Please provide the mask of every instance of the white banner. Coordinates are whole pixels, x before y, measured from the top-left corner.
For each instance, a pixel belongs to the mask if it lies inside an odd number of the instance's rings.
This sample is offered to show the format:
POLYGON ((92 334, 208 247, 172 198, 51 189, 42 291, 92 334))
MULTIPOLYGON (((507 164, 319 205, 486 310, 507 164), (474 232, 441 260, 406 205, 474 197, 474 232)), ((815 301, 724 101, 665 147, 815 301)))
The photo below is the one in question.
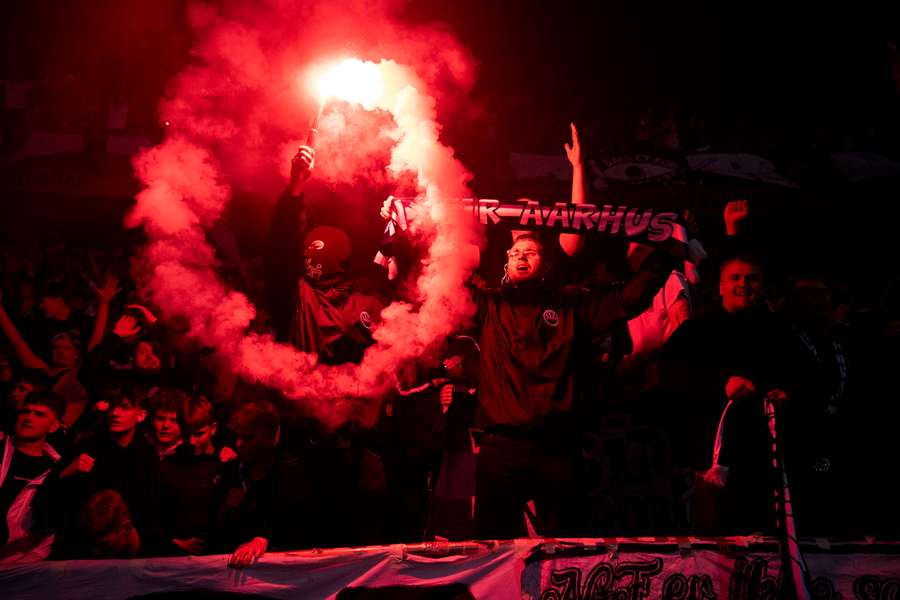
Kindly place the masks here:
MULTIPOLYGON (((673 540, 663 541, 585 539, 546 541, 527 539, 506 542, 406 545, 268 554, 253 566, 240 570, 228 569, 226 556, 144 559, 124 561, 88 561, 48 562, 0 567, 1 597, 25 600, 51 597, 92 600, 135 598, 153 593, 210 591, 276 598, 335 598, 343 591, 353 587, 353 598, 387 598, 396 595, 399 587, 415 587, 424 593, 429 588, 455 586, 463 594, 453 598, 557 600, 639 600, 650 597, 671 600, 764 600, 778 597, 781 580, 778 547, 774 540, 732 538, 725 540, 673 540)), ((806 545, 807 559, 814 582, 814 598, 833 600, 875 600, 900 598, 900 547, 896 544, 864 545, 847 544, 826 549, 806 545)))

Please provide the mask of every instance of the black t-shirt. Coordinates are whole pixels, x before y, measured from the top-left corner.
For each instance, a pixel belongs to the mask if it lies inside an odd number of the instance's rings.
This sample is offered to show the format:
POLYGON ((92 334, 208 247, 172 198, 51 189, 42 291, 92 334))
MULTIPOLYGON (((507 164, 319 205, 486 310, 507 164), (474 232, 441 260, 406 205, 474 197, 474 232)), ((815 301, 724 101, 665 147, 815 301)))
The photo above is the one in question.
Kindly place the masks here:
POLYGON ((39 477, 49 470, 54 464, 52 459, 46 455, 36 456, 31 456, 16 450, 13 455, 7 475, 0 489, 0 534, 0 539, 5 545, 8 541, 9 533, 6 516, 16 499, 29 482, 39 477))

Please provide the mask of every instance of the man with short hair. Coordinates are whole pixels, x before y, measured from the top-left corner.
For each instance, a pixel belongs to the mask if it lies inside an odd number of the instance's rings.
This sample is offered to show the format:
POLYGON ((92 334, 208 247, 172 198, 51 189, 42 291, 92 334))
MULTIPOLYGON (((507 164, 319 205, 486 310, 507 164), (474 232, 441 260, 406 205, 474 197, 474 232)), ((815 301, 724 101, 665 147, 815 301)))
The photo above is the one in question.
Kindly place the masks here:
MULTIPOLYGON (((70 535, 75 524, 75 516, 82 503, 90 496, 98 491, 112 489, 120 493, 130 510, 145 546, 153 548, 160 540, 158 491, 159 483, 159 454, 146 438, 138 432, 138 427, 147 417, 145 406, 147 394, 136 385, 116 384, 108 387, 103 399, 108 403, 106 431, 97 431, 79 443, 63 462, 64 467, 50 489, 46 515, 50 516, 55 512, 60 523, 70 535)), ((65 553, 72 550, 65 541, 59 541, 59 551, 65 553)))
POLYGON ((280 417, 274 406, 264 400, 242 404, 231 416, 229 424, 235 436, 238 459, 225 464, 215 504, 218 508, 215 529, 221 549, 226 550, 235 548, 228 564, 237 568, 249 565, 271 549, 287 550, 308 547, 322 547, 334 545, 329 538, 342 524, 333 517, 335 498, 328 498, 312 485, 307 466, 280 448, 280 417))
POLYGON ((158 450, 160 461, 172 456, 182 443, 183 439, 179 416, 189 396, 180 390, 169 388, 162 388, 153 397, 150 413, 151 427, 147 432, 147 440, 158 450))
POLYGON ((180 416, 185 439, 195 455, 210 455, 215 453, 214 438, 218 429, 218 424, 215 413, 215 408, 209 400, 203 395, 189 396, 183 406, 180 416))
POLYGON ((69 432, 84 413, 88 400, 87 392, 79 379, 79 369, 81 354, 80 336, 77 330, 59 330, 48 340, 51 348, 49 364, 35 353, 32 348, 24 339, 2 305, 0 303, 0 328, 15 349, 23 365, 30 369, 40 369, 53 378, 53 389, 66 400, 66 411, 63 417, 64 431, 69 432))
POLYGON ((718 310, 686 322, 670 338, 663 351, 662 372, 664 386, 679 399, 669 405, 677 408, 669 417, 675 463, 697 471, 703 493, 694 498, 694 527, 701 533, 745 533, 770 530, 774 524, 772 493, 777 482, 773 477, 766 417, 763 411, 763 399, 784 402, 792 383, 789 330, 765 303, 763 269, 758 260, 748 253, 726 258, 721 264, 719 288, 721 303, 718 310), (702 505, 704 498, 714 502, 713 506, 702 505))
POLYGON ((178 417, 184 441, 160 466, 160 496, 162 523, 168 539, 183 552, 189 554, 200 554, 206 550, 212 527, 211 516, 213 512, 216 488, 220 475, 223 461, 217 453, 213 441, 217 428, 214 407, 204 396, 186 396, 179 409, 178 417))
POLYGON ((542 535, 574 535, 585 533, 578 530, 577 473, 580 451, 575 403, 590 372, 590 338, 643 311, 673 268, 656 252, 645 259, 634 277, 625 285, 602 292, 571 286, 558 289, 548 283, 551 266, 541 239, 529 234, 519 236, 508 251, 501 288, 476 290, 481 351, 477 424, 484 430, 477 460, 475 514, 477 534, 482 537, 507 538, 526 534, 526 527, 522 515, 526 505, 533 506, 532 523, 542 535))
POLYGON ((23 407, 25 398, 34 391, 47 391, 53 387, 53 381, 42 369, 19 369, 14 375, 7 401, 2 411, 3 417, 0 423, 0 430, 5 431, 13 430, 20 411, 23 407))
POLYGON ((59 428, 64 408, 64 400, 53 392, 35 391, 24 398, 12 435, 0 431, 0 537, 0 563, 39 561, 45 559, 49 554, 53 539, 52 533, 40 531, 34 524, 32 516, 32 499, 48 476, 60 455, 47 443, 47 436, 59 428))

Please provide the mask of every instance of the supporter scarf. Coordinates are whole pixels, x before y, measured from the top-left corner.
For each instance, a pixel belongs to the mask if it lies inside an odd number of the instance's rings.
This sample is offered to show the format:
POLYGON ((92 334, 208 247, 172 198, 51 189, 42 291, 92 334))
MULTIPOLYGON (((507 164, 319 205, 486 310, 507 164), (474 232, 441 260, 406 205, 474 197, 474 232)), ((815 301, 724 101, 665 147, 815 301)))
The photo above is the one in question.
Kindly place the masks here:
MULTIPOLYGON (((511 229, 544 230, 563 233, 615 236, 657 247, 679 258, 685 258, 688 254, 686 233, 677 212, 609 204, 600 205, 557 202, 550 204, 528 199, 521 199, 514 203, 503 203, 494 199, 462 199, 459 206, 487 226, 505 226, 511 229)), ((390 196, 385 203, 389 216, 382 239, 381 249, 376 256, 374 262, 388 269, 389 278, 393 279, 397 274, 393 241, 407 229, 414 218, 415 206, 419 198, 397 198, 390 196)))

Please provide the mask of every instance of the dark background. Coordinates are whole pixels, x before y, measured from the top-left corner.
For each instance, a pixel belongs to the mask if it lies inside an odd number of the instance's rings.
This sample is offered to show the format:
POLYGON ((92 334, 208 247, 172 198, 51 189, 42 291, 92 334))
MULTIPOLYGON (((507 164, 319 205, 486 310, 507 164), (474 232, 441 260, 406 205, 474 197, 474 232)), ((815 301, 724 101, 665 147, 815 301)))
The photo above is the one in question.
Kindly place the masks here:
MULTIPOLYGON (((586 2, 506 1, 502 2, 418 0, 407 5, 406 16, 412 21, 447 23, 481 64, 473 100, 485 104, 501 132, 500 140, 521 152, 557 151, 568 120, 575 118, 594 129, 602 141, 626 137, 640 111, 673 109, 682 115, 702 114, 721 150, 784 145, 796 149, 815 143, 898 151, 898 93, 891 75, 891 48, 900 33, 900 9, 896 3, 838 3, 828 7, 789 2, 722 3, 718 2, 638 2, 627 0, 586 2), (738 139, 747 130, 766 134, 747 141, 738 139)), ((67 105, 72 113, 109 99, 149 105, 148 126, 155 120, 152 111, 168 79, 185 64, 190 41, 184 17, 185 0, 34 0, 1 4, 3 51, 0 78, 17 80, 78 79, 77 92, 46 99, 67 105)), ((445 124, 455 137, 467 137, 450 123, 445 124)))
MULTIPOLYGON (((780 165, 801 164, 816 175, 830 151, 873 151, 895 159, 900 158, 900 61, 894 48, 900 32, 900 3, 845 3, 829 6, 790 2, 641 2, 622 0, 588 2, 421 0, 407 3, 404 17, 413 22, 445 22, 478 61, 478 79, 471 96, 471 118, 444 118, 444 137, 474 174, 473 190, 482 197, 514 198, 524 191, 565 198, 567 183, 513 181, 508 164, 508 151, 561 154, 571 119, 580 124, 588 156, 629 152, 638 116, 673 116, 679 124, 683 144, 706 145, 712 152, 747 152, 763 155, 780 165), (690 133, 688 123, 701 123, 702 139, 690 133)), ((155 107, 169 79, 186 64, 191 41, 185 20, 185 0, 35 0, 0 4, 3 52, 0 79, 37 82, 27 115, 4 110, 2 157, 11 155, 31 127, 85 132, 88 148, 81 160, 86 174, 129 173, 128 157, 104 158, 101 168, 90 150, 93 133, 104 128, 109 103, 129 103, 129 129, 160 139, 155 107)), ((866 238, 866 252, 878 257, 892 250, 891 220, 899 188, 896 180, 850 185, 814 175, 794 193, 731 181, 717 186, 619 193, 621 200, 645 203, 661 197, 696 208, 709 228, 718 226, 720 208, 729 197, 752 196, 759 210, 781 214, 775 225, 781 233, 794 231, 812 256, 825 249, 851 263, 843 249, 858 234, 866 238), (800 238, 813 230, 818 233, 808 244, 800 238)), ((9 164, 1 190, 3 233, 21 233, 23 227, 48 224, 94 240, 101 231, 117 235, 131 198, 83 197, 7 184, 17 173, 9 164)), ((237 237, 244 246, 255 246, 268 213, 238 199, 230 213, 237 237)))

